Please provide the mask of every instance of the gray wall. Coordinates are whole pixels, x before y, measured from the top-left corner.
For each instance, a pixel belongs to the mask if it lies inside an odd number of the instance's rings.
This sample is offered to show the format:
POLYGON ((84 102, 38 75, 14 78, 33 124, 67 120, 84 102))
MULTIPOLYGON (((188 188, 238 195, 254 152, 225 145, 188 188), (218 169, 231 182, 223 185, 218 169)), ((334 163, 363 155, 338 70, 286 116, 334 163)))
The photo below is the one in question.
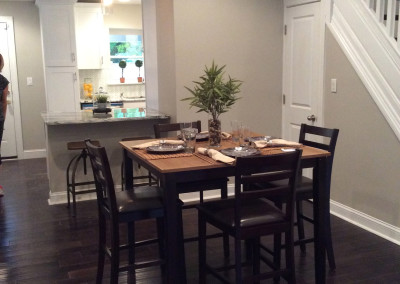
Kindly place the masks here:
POLYGON ((400 166, 400 144, 397 138, 371 97, 331 33, 327 29, 326 38, 325 116, 326 127, 334 127, 340 129, 333 171, 332 190, 331 196, 333 200, 398 227, 400 226, 400 198, 398 174, 400 166), (337 78, 337 94, 332 94, 329 90, 331 78, 337 78))
POLYGON ((230 120, 239 119, 251 126, 254 131, 277 136, 281 133, 282 62, 283 40, 283 0, 204 0, 200 1, 192 0, 174 0, 176 75, 176 91, 177 117, 180 121, 194 119, 201 119, 205 129, 208 116, 204 113, 196 114, 197 108, 189 109, 188 103, 180 100, 191 95, 183 86, 193 87, 192 81, 197 79, 203 72, 205 65, 210 66, 213 60, 220 66, 226 65, 226 74, 243 81, 239 100, 229 112, 221 115, 222 129, 230 132, 230 120))
POLYGON ((45 147, 44 130, 43 121, 39 113, 46 110, 44 80, 39 15, 38 9, 33 2, 29 2, 8 1, 6 2, 0 2, 0 16, 12 16, 14 21, 14 28, 18 75, 18 81, 20 100, 22 128, 23 144, 24 151, 31 150, 43 150, 45 147), (27 86, 26 81, 26 77, 33 77, 33 86, 27 86))

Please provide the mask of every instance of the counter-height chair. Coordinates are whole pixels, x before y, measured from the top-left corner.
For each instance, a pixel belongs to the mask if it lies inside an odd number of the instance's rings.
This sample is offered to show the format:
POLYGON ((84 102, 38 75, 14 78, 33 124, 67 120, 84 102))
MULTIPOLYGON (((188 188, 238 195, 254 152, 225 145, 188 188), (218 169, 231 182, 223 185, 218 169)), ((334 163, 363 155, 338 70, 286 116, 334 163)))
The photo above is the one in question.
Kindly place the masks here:
MULTIPOLYGON (((326 128, 304 124, 301 124, 300 132, 298 141, 304 145, 329 151, 331 155, 329 156, 326 171, 326 193, 328 199, 330 196, 330 188, 333 162, 339 130, 326 128)), ((307 216, 303 210, 303 202, 312 202, 313 194, 313 179, 307 177, 302 174, 302 169, 306 169, 308 166, 303 164, 299 173, 298 183, 296 189, 296 216, 299 240, 295 240, 295 245, 300 245, 300 248, 303 253, 306 251, 306 244, 314 241, 314 237, 305 238, 304 221, 314 224, 313 217, 307 216)), ((325 242, 328 261, 331 270, 335 270, 336 267, 332 242, 331 227, 330 217, 328 217, 322 225, 325 226, 326 237, 325 242)), ((282 204, 282 200, 272 199, 278 204, 282 204)), ((327 212, 329 212, 329 208, 327 208, 327 212)))
MULTIPOLYGON (((207 202, 197 205, 198 212, 199 240, 199 283, 207 283, 207 273, 212 274, 224 283, 263 283, 262 280, 272 278, 277 282, 279 277, 283 277, 291 284, 295 283, 294 244, 293 240, 294 220, 295 187, 302 149, 292 152, 266 156, 238 157, 236 161, 235 172, 235 197, 207 202), (206 235, 207 223, 227 233, 234 238, 235 264, 226 266, 217 267, 207 264, 207 254, 206 235), (274 248, 279 256, 279 260, 269 258, 267 264, 273 269, 265 272, 260 272, 260 238, 271 234, 278 245, 274 248), (247 263, 242 258, 242 241, 246 241, 252 249, 252 259, 247 263), (286 264, 284 268, 280 268, 280 240, 282 232, 285 237, 285 260, 286 264), (252 184, 267 183, 278 180, 284 180, 285 184, 274 187, 252 189, 252 184), (282 210, 266 199, 271 197, 278 197, 286 201, 286 209, 282 210), (235 268, 235 281, 231 281, 226 276, 227 270, 235 268), (247 264, 252 264, 252 270, 248 269, 244 274, 241 268, 247 264), (246 188, 245 192, 242 188, 246 188)), ((212 263, 216 263, 214 254, 212 263)), ((267 261, 266 255, 262 260, 267 261)))
MULTIPOLYGON (((200 182, 193 182, 179 183, 177 187, 180 193, 199 192, 199 202, 203 204, 204 198, 203 191, 220 189, 221 193, 221 198, 227 198, 227 184, 229 180, 226 178, 219 179, 207 180, 200 182)), ((181 127, 181 123, 170 123, 166 124, 154 124, 154 130, 155 138, 172 137, 177 135, 181 127)), ((224 250, 225 256, 229 256, 229 240, 227 235, 223 235, 223 240, 224 250)), ((201 131, 201 121, 195 121, 191 123, 192 127, 197 129, 199 134, 201 131)), ((184 204, 182 208, 185 209, 189 209, 194 208, 196 204, 184 204)), ((192 241, 197 240, 197 236, 193 238, 186 238, 185 241, 192 241)), ((208 237, 216 237, 215 235, 211 235, 208 237)))
MULTIPOLYGON (((67 149, 70 151, 81 151, 72 157, 67 167, 66 173, 67 191, 67 199, 68 203, 67 207, 70 208, 71 206, 71 195, 72 197, 72 216, 76 216, 76 196, 83 194, 92 193, 96 190, 92 188, 88 188, 89 185, 95 185, 95 180, 83 181, 78 181, 77 175, 79 175, 78 169, 82 169, 85 176, 87 175, 87 152, 86 148, 85 141, 74 141, 67 143, 67 149), (81 161, 82 168, 79 166, 81 161)), ((92 140, 92 143, 97 146, 101 146, 100 145, 99 141, 92 140)))
MULTIPOLYGON (((157 178, 152 175, 148 170, 147 173, 142 175, 134 175, 133 178, 133 187, 148 185, 151 186, 151 185, 155 185, 159 184, 157 178)), ((125 182, 124 161, 122 161, 121 166, 121 187, 124 191, 125 183, 125 182)), ((129 141, 142 140, 149 139, 153 138, 148 136, 146 137, 134 137, 122 138, 121 141, 129 141)), ((140 169, 140 165, 138 165, 139 170, 140 169)))
MULTIPOLYGON (((164 253, 165 240, 163 232, 165 231, 164 214, 164 208, 162 198, 162 188, 155 186, 148 186, 138 187, 133 190, 128 190, 117 192, 115 190, 109 163, 105 148, 94 145, 89 139, 85 141, 88 153, 92 166, 96 187, 99 223, 99 229, 98 266, 97 270, 96 283, 102 283, 105 257, 106 255, 110 258, 111 268, 110 283, 118 283, 119 272, 128 271, 128 280, 135 279, 135 270, 141 268, 157 265, 161 266, 162 276, 165 276, 164 265, 166 261, 164 253), (135 222, 141 220, 156 218, 158 238, 154 239, 135 242, 135 222), (135 247, 155 243, 156 241, 159 245, 159 257, 151 260, 138 262, 135 258, 135 247), (127 244, 120 244, 120 224, 127 224, 127 244), (120 263, 120 255, 123 249, 128 249, 128 262, 125 266, 120 263), (105 240, 110 235, 110 241, 105 240)), ((185 271, 185 263, 182 230, 181 215, 178 220, 180 236, 179 244, 182 244, 179 251, 181 263, 177 264, 185 271)), ((184 271, 181 277, 185 277, 184 271)), ((180 208, 182 203, 178 202, 180 208)))
MULTIPOLYGON (((330 191, 332 168, 335 151, 339 130, 320 127, 304 124, 302 124, 300 129, 299 142, 305 145, 329 151, 331 155, 328 158, 326 177, 326 186, 327 184, 326 193, 327 197, 330 198, 330 191)), ((312 217, 307 216, 303 211, 303 201, 310 201, 313 197, 313 181, 312 179, 302 175, 299 179, 296 191, 296 211, 299 239, 296 243, 300 245, 302 251, 305 252, 306 249, 305 244, 315 241, 313 238, 305 238, 303 219, 304 220, 314 224, 312 217)), ((325 227, 326 237, 325 241, 328 261, 331 271, 336 268, 332 241, 330 216, 328 217, 323 224, 325 227)), ((326 211, 329 212, 329 207, 326 211)))

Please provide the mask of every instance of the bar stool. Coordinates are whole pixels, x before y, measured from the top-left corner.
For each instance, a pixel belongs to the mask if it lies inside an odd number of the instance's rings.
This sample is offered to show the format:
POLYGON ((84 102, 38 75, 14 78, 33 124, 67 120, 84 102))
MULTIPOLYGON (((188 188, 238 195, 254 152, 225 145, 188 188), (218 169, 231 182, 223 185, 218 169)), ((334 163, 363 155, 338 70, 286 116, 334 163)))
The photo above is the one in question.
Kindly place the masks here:
MULTIPOLYGON (((67 142, 67 150, 81 150, 81 152, 73 157, 69 163, 66 171, 67 187, 68 208, 70 208, 70 195, 72 195, 73 215, 71 216, 76 216, 76 195, 96 192, 96 189, 85 189, 77 190, 77 187, 93 184, 95 184, 94 180, 79 182, 76 181, 76 175, 79 163, 82 159, 83 171, 84 175, 87 175, 87 161, 86 161, 88 153, 87 152, 86 146, 84 141, 75 141, 73 142, 67 142)), ((92 141, 93 144, 97 146, 101 146, 100 145, 99 141, 92 141)))

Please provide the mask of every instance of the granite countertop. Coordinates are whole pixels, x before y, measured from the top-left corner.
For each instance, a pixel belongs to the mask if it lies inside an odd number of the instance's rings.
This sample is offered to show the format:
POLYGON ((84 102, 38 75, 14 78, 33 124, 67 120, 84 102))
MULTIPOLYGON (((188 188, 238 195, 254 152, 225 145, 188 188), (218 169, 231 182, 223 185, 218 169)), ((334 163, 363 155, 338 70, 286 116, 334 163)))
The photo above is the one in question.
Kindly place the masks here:
POLYGON ((55 125, 76 124, 93 123, 116 122, 126 121, 133 120, 147 120, 163 118, 169 118, 169 116, 154 110, 142 108, 115 108, 108 114, 97 114, 94 116, 92 110, 84 110, 77 112, 42 112, 41 115, 46 125, 55 125))

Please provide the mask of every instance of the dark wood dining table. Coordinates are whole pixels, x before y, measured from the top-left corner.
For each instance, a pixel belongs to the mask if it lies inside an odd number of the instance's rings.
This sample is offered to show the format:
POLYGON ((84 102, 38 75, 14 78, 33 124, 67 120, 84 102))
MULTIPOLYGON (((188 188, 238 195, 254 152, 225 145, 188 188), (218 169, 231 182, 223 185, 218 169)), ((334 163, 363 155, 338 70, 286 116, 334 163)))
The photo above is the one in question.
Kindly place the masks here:
MULTIPOLYGON (((192 154, 188 153, 160 155, 147 153, 145 149, 134 149, 133 146, 150 140, 143 140, 139 141, 121 141, 120 144, 123 150, 125 178, 125 189, 133 189, 133 161, 139 164, 148 170, 160 180, 160 184, 164 189, 164 197, 167 228, 166 235, 167 240, 166 255, 168 259, 166 263, 167 283, 181 283, 185 281, 179 258, 178 249, 178 213, 177 204, 180 192, 177 183, 202 181, 219 178, 234 176, 235 166, 216 161, 206 156, 196 153, 192 154)), ((326 176, 327 158, 330 154, 329 152, 308 146, 303 146, 302 161, 302 167, 312 167, 314 184, 313 209, 315 223, 314 228, 315 283, 325 283, 326 276, 325 237, 324 223, 329 217, 329 196, 326 176)), ((261 155, 270 155, 282 153, 281 147, 261 149, 261 155)), ((223 140, 221 146, 217 150, 236 146, 231 140, 223 140)), ((208 147, 207 142, 197 142, 195 147, 208 147)))

